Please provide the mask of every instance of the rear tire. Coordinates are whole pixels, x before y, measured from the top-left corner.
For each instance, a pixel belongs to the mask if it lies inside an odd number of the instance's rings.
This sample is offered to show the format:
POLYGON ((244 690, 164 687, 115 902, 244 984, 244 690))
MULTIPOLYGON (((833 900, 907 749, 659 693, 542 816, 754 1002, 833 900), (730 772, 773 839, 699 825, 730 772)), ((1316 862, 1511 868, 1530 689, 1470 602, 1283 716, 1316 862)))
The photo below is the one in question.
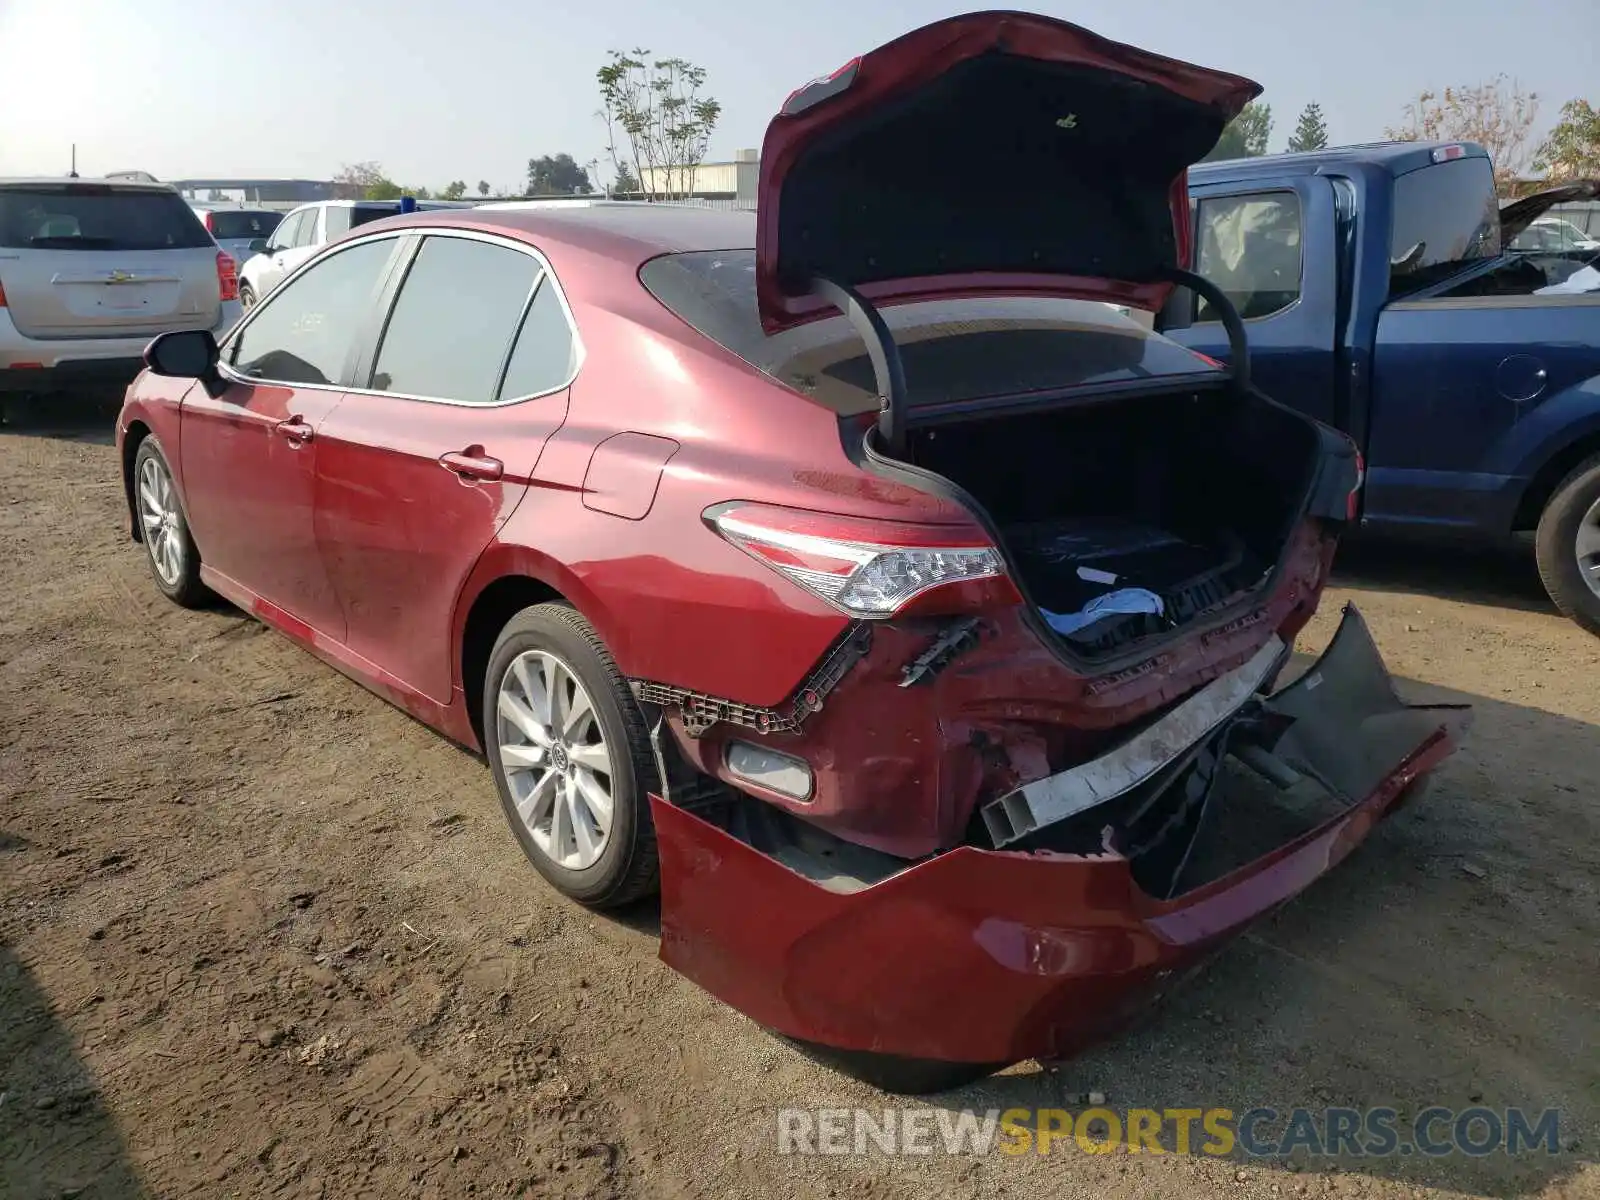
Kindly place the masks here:
POLYGON ((1600 454, 1580 463, 1557 487, 1540 518, 1535 540, 1537 564, 1544 587, 1559 610, 1589 632, 1600 637, 1600 454))
POLYGON ((548 603, 526 608, 505 625, 493 650, 484 682, 483 717, 484 746, 507 819, 526 856, 549 883, 566 896, 592 908, 617 908, 654 894, 658 888, 658 861, 648 794, 657 788, 654 758, 641 709, 603 642, 584 618, 566 604, 548 603))
POLYGON ((140 442, 133 466, 133 504, 150 570, 157 587, 169 600, 184 608, 204 607, 212 598, 212 593, 200 580, 200 555, 190 533, 182 504, 169 465, 154 435, 140 442))
POLYGON ((249 310, 258 302, 253 289, 249 283, 240 280, 239 287, 239 299, 242 310, 249 310))

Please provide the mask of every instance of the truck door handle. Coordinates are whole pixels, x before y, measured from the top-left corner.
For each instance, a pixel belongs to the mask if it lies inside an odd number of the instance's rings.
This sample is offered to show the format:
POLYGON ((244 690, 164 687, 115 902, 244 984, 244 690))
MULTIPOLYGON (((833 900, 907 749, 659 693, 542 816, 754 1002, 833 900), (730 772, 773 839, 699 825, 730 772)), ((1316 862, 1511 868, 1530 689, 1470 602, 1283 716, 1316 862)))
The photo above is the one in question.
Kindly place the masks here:
POLYGON ((297 415, 277 423, 274 428, 292 444, 299 444, 310 442, 314 436, 314 428, 297 415))
POLYGON ((465 480, 496 481, 503 477, 504 465, 500 460, 487 456, 481 446, 473 445, 462 451, 445 453, 439 457, 438 463, 465 480))

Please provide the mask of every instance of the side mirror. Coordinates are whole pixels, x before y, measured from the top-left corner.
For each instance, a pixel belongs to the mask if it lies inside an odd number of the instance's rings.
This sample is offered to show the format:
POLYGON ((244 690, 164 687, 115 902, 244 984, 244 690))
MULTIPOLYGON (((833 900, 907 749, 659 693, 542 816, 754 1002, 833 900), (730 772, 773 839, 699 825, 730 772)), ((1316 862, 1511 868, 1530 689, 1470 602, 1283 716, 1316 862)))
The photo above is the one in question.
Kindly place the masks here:
POLYGON ((255 254, 270 253, 270 248, 266 239, 256 238, 249 242, 248 249, 251 254, 255 254))
POLYGON ((144 353, 144 363, 153 374, 167 377, 196 379, 202 382, 211 393, 213 383, 220 383, 220 375, 217 370, 219 348, 210 330, 183 330, 161 334, 148 345, 144 353))

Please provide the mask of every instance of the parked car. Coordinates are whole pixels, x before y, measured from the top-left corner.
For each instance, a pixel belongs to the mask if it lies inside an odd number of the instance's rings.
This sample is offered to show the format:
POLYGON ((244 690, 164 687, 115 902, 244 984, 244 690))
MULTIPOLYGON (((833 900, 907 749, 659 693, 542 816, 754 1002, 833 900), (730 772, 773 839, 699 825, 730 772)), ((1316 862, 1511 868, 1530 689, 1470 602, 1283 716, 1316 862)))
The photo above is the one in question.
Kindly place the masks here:
POLYGON ((1600 251, 1600 240, 1590 236, 1569 221, 1553 216, 1536 218, 1519 234, 1507 244, 1508 250, 1549 253, 1576 253, 1592 256, 1600 251))
MULTIPOLYGON (((325 244, 364 224, 398 214, 402 209, 399 201, 369 201, 333 200, 307 204, 289 211, 265 239, 252 239, 247 246, 249 253, 240 271, 240 296, 245 307, 250 307, 325 244)), ((416 205, 419 210, 453 209, 460 206, 447 202, 422 201, 416 205)))
POLYGON ((242 266, 256 251, 252 247, 270 237, 285 215, 278 211, 262 209, 193 206, 205 227, 217 243, 242 266))
POLYGON ((1182 178, 1259 86, 1101 39, 1049 17, 979 12, 915 31, 792 95, 767 131, 757 215, 628 204, 427 213, 365 225, 313 257, 217 345, 204 333, 158 338, 117 424, 132 524, 161 593, 186 606, 215 590, 488 761, 507 820, 534 868, 567 897, 604 908, 660 891, 663 958, 761 1023, 843 1057, 853 1071, 900 1091, 945 1086, 1024 1057, 1063 1054, 1131 1017, 1251 919, 1297 893, 1339 861, 1451 751, 1461 714, 1402 703, 1355 611, 1310 673, 1276 687, 1295 636, 1314 611, 1361 479, 1352 441, 1253 389, 1241 323, 1220 291, 1182 272, 1182 178), (1113 312, 1106 301, 1155 310, 1178 278, 1209 294, 1235 337, 1229 370, 1113 312), (990 178, 1028 178, 1035 186, 1002 198, 950 176, 952 155, 990 178))
POLYGON ((220 338, 239 315, 234 261, 218 248, 198 218, 172 188, 165 185, 75 178, 0 179, 0 396, 50 392, 103 383, 125 384, 142 369, 142 351, 155 334, 178 329, 205 329, 220 338))
MULTIPOLYGON (((1249 323, 1254 376, 1270 394, 1350 434, 1364 452, 1367 476, 1359 515, 1362 530, 1472 546, 1512 545, 1520 535, 1533 534, 1541 577, 1558 609, 1592 632, 1600 633, 1600 278, 1580 254, 1510 251, 1551 205, 1595 197, 1594 182, 1566 185, 1500 208, 1487 153, 1472 144, 1400 143, 1205 164, 1189 172, 1197 269, 1220 285, 1249 323)), ((1206 301, 1180 292, 1161 315, 1160 328, 1185 344, 1225 360, 1229 355, 1226 332, 1206 301)))

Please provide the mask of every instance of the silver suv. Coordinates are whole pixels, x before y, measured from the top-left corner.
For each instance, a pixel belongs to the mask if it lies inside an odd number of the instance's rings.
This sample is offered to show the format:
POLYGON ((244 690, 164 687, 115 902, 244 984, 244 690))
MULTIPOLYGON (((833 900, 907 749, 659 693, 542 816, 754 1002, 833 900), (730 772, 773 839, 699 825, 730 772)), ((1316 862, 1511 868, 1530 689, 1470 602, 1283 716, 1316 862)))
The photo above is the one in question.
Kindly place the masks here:
POLYGON ((86 385, 129 382, 142 367, 143 349, 158 333, 180 329, 209 329, 220 339, 242 313, 237 296, 237 264, 215 242, 192 209, 171 187, 162 184, 72 178, 68 179, 0 179, 0 393, 46 392, 86 385))

